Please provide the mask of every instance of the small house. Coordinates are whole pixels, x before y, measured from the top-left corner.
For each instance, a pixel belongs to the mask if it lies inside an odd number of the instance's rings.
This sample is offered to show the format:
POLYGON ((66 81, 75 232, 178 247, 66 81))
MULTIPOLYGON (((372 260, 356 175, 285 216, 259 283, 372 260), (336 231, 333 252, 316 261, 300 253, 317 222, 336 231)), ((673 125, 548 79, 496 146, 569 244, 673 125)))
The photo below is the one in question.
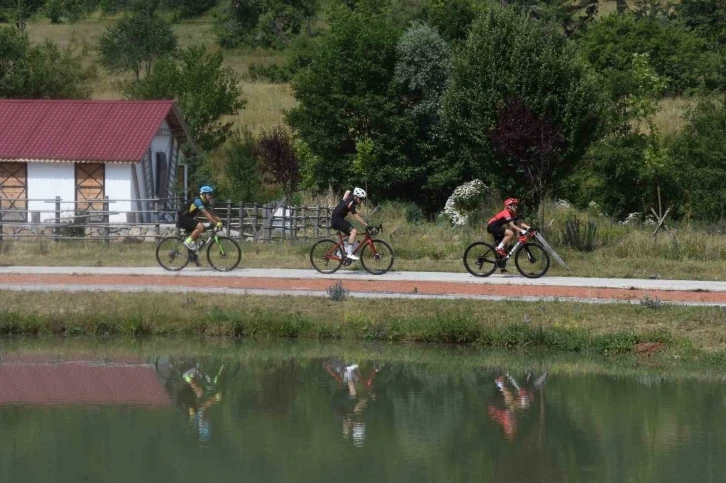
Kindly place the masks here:
POLYGON ((28 213, 38 212, 41 223, 55 218, 53 201, 60 197, 63 211, 103 211, 103 200, 107 197, 110 223, 148 221, 149 215, 140 212, 156 209, 150 199, 166 200, 174 196, 178 169, 183 163, 182 144, 192 141, 179 108, 173 101, 33 100, 0 100, 0 211, 3 221, 30 222, 28 213))

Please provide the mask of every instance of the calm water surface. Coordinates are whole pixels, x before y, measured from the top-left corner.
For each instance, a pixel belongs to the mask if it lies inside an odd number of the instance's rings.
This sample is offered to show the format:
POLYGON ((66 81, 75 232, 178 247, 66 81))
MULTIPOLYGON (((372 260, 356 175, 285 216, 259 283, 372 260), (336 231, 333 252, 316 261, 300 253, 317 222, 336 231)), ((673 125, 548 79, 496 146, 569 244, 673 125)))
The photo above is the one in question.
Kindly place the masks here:
POLYGON ((479 364, 475 353, 468 352, 463 363, 460 353, 406 348, 407 357, 398 359, 395 347, 384 352, 329 349, 319 343, 314 351, 301 351, 299 346, 268 351, 250 343, 225 350, 87 349, 79 343, 70 348, 7 346, 0 350, 0 482, 407 482, 726 482, 726 392, 721 384, 697 379, 674 379, 651 372, 633 376, 567 375, 567 371, 558 370, 546 359, 479 364))

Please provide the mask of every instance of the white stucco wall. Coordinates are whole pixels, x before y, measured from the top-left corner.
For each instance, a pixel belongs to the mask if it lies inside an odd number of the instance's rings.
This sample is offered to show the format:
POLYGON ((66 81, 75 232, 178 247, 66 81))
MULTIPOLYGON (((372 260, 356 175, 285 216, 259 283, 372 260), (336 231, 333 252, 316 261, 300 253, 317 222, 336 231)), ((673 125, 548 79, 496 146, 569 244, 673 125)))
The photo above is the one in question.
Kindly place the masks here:
POLYGON ((39 163, 29 162, 27 169, 27 195, 30 200, 28 208, 31 211, 41 211, 41 221, 55 220, 55 204, 42 202, 38 200, 51 200, 60 195, 62 201, 71 202, 60 205, 62 210, 73 210, 75 198, 75 165, 71 163, 39 163))
POLYGON ((126 212, 132 209, 132 204, 129 200, 134 198, 132 178, 132 164, 106 164, 105 169, 105 194, 109 199, 109 201, 115 200, 119 201, 109 203, 109 211, 113 213, 119 213, 110 215, 109 223, 123 223, 127 222, 127 217, 126 212))

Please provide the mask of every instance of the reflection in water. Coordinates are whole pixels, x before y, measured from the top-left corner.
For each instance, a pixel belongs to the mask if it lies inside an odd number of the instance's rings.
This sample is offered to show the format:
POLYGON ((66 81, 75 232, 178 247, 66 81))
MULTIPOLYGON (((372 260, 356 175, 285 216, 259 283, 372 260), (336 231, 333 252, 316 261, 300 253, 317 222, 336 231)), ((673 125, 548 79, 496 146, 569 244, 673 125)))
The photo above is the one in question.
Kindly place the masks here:
POLYGON ((381 367, 378 363, 364 365, 363 369, 359 363, 345 363, 338 359, 334 359, 323 364, 324 368, 337 382, 340 389, 333 397, 333 412, 342 419, 342 431, 344 440, 351 439, 356 447, 361 447, 365 444, 366 426, 363 417, 363 411, 367 406, 369 400, 375 401, 375 393, 373 389, 373 381, 381 367), (361 375, 364 370, 367 376, 361 375), (344 395, 347 390, 347 397, 344 395))
POLYGON ((165 380, 165 387, 174 401, 189 417, 190 422, 198 435, 199 441, 205 442, 211 439, 211 427, 209 417, 209 408, 222 401, 225 388, 231 377, 239 371, 239 362, 189 358, 168 358, 161 360, 157 360, 155 365, 160 377, 165 380))
POLYGON ((156 358, 96 358, 74 354, 61 360, 41 354, 0 354, 0 482, 167 482, 190 483, 205 480, 263 482, 442 482, 649 482, 698 483, 723 481, 726 473, 726 390, 718 383, 653 377, 570 376, 540 360, 530 372, 523 364, 487 369, 438 354, 434 363, 381 362, 347 356, 319 358, 270 355, 257 348, 232 353, 230 357, 175 355, 156 358))
POLYGON ((522 412, 529 409, 535 398, 535 390, 541 391, 544 383, 547 377, 547 372, 535 379, 532 375, 532 373, 528 373, 525 380, 525 385, 521 386, 508 372, 505 376, 498 376, 495 381, 496 385, 499 390, 499 394, 503 397, 503 407, 500 406, 499 402, 493 400, 498 398, 493 398, 488 407, 488 411, 490 418, 501 426, 504 431, 505 436, 509 441, 513 441, 517 431, 517 412, 522 412))

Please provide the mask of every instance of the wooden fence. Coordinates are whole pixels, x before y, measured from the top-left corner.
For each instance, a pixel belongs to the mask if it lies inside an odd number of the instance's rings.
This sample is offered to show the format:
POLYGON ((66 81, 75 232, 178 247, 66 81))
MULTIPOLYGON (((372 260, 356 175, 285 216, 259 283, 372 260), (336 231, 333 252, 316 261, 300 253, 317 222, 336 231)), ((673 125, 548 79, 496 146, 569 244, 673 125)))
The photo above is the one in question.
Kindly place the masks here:
MULTIPOLYGON (((49 200, 0 198, 0 237, 24 238, 81 239, 102 239, 107 241, 126 238, 152 239, 179 232, 175 226, 178 209, 186 203, 180 199, 148 199, 110 200, 106 198, 101 202, 89 206, 88 202, 65 201, 59 198, 49 200), (114 204, 121 203, 144 207, 144 209, 114 211, 114 204), (15 208, 19 206, 29 207, 29 202, 35 202, 34 206, 41 204, 48 209, 32 210, 15 208), (117 221, 120 217, 126 221, 117 221)), ((246 241, 301 240, 317 239, 329 236, 335 232, 329 228, 332 207, 283 206, 283 202, 274 202, 265 204, 228 201, 215 201, 214 211, 225 222, 225 235, 246 241)))

